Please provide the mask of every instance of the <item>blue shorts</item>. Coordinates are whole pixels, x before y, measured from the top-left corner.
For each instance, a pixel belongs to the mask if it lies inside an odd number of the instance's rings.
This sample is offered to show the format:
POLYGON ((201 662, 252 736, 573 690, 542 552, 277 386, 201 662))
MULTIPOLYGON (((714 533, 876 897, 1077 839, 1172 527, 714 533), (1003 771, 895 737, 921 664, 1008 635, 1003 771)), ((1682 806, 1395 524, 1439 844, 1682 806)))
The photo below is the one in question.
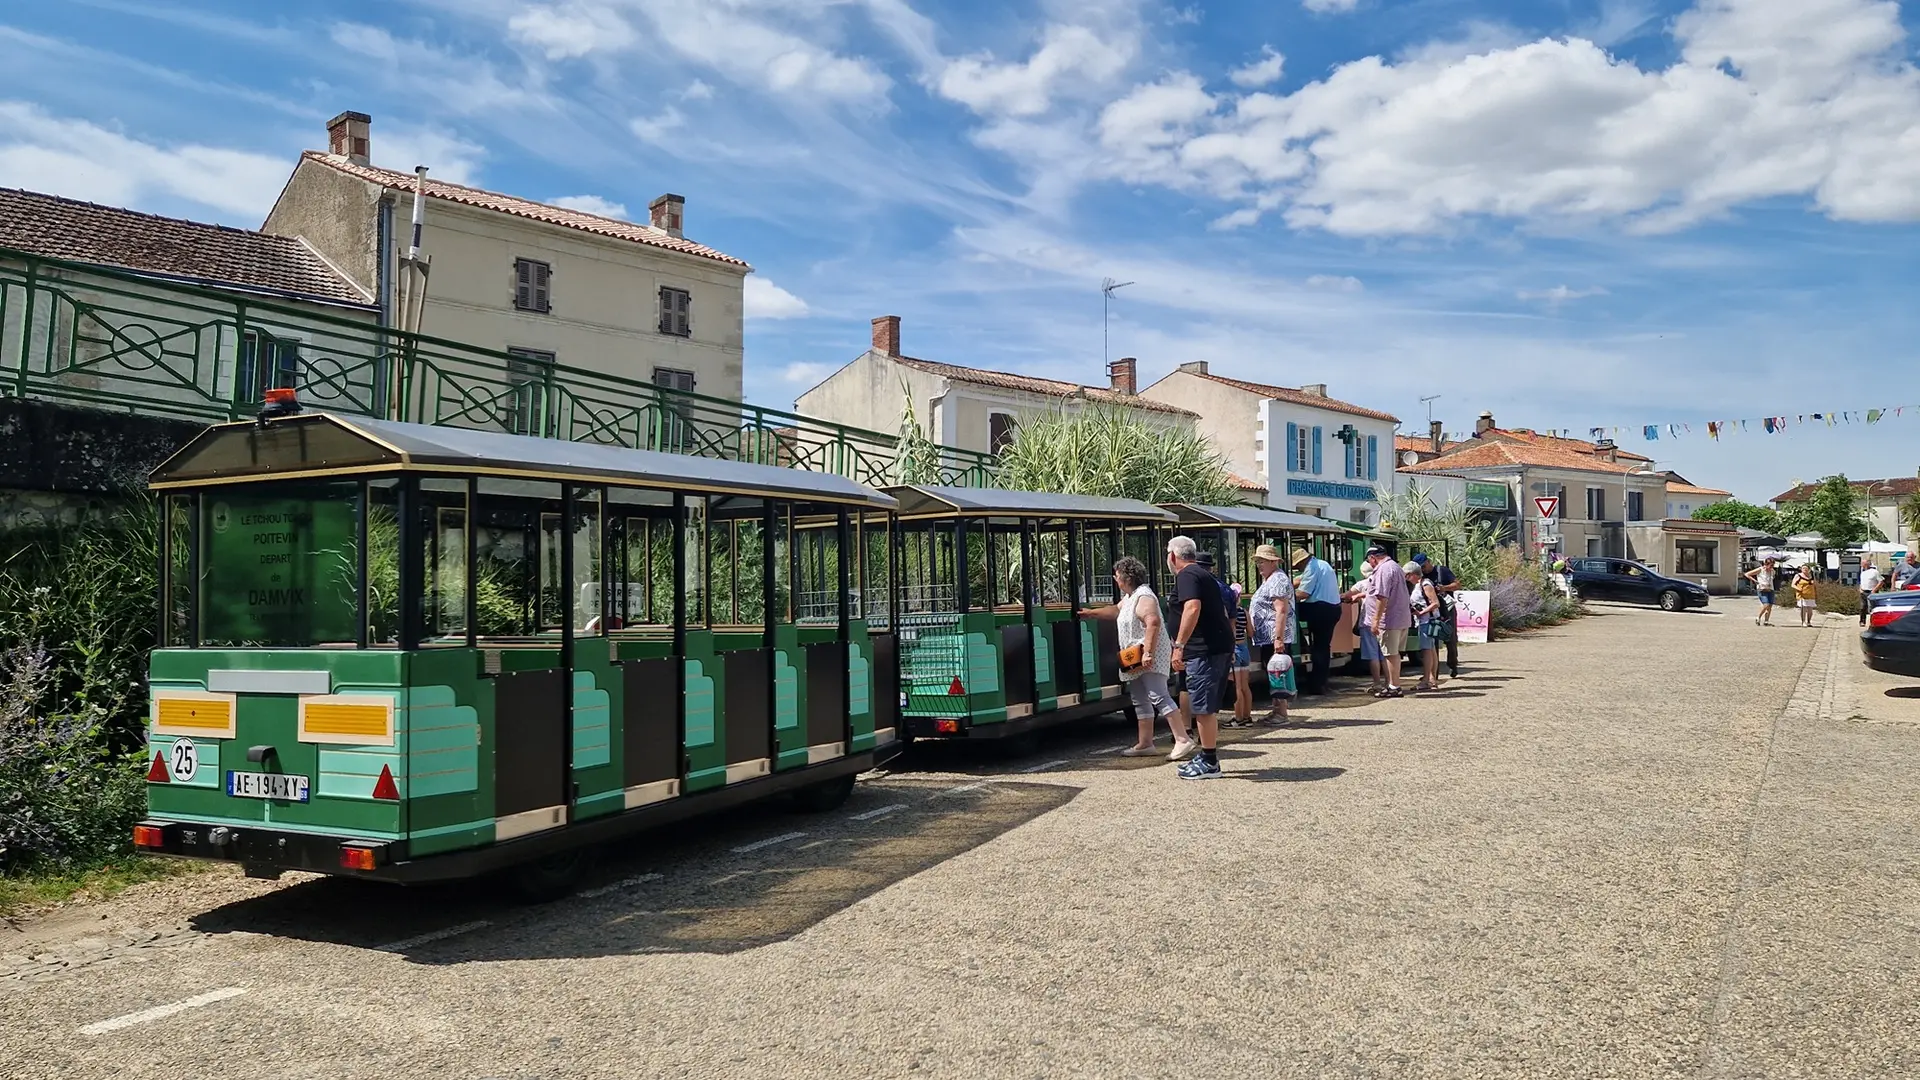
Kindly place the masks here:
POLYGON ((1757 596, 1760 604, 1765 605, 1773 605, 1775 602, 1775 594, 1773 590, 1757 591, 1757 596))
POLYGON ((1231 652, 1192 657, 1185 661, 1186 686, 1192 714, 1197 716, 1217 713, 1223 700, 1232 657, 1231 652))
POLYGON ((1236 645, 1234 653, 1234 666, 1243 668, 1250 666, 1252 662, 1251 654, 1248 644, 1242 643, 1236 645))
POLYGON ((1384 656, 1380 641, 1370 628, 1363 626, 1358 629, 1361 659, 1369 661, 1381 660, 1384 656))

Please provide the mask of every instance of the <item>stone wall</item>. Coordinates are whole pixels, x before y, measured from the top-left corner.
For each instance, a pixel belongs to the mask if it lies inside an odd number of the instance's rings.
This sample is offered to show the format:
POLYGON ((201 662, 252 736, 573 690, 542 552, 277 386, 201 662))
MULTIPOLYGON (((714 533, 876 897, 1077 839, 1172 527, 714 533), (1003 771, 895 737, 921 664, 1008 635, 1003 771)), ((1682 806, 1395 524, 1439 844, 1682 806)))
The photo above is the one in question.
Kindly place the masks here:
POLYGON ((144 489, 149 471, 203 428, 198 423, 99 411, 29 399, 0 398, 0 531, 74 524, 91 517, 109 517, 121 509, 121 497, 144 489))

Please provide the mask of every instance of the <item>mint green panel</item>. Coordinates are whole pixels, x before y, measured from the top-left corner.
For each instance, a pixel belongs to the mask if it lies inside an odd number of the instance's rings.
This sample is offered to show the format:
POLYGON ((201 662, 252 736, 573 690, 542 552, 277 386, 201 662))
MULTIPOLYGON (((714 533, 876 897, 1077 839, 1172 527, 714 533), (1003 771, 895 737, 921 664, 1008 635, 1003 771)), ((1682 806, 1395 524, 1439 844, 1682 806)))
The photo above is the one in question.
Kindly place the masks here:
POLYGON ((609 693, 597 687, 593 672, 577 670, 573 672, 573 769, 583 769, 610 764, 611 710, 609 693))
POLYGON ((1095 640, 1091 625, 1083 620, 1080 625, 1081 651, 1083 674, 1087 677, 1085 685, 1090 688, 1097 685, 1097 658, 1095 640))
POLYGON ((967 634, 965 639, 966 665, 965 688, 970 695, 997 694, 1002 690, 999 680, 1001 662, 998 649, 990 642, 985 634, 976 632, 967 634))
POLYGON ((848 699, 850 715, 855 719, 855 727, 859 727, 859 719, 865 717, 871 720, 873 681, 870 662, 861 650, 866 643, 855 643, 849 654, 849 674, 848 699))
POLYGON ((714 679, 705 675, 702 661, 691 659, 685 661, 685 679, 686 743, 687 747, 710 746, 715 742, 715 692, 714 679))
POLYGON ((788 653, 784 650, 776 650, 774 676, 775 729, 780 730, 796 728, 799 724, 797 695, 798 685, 798 673, 790 662, 788 653))
POLYGON ((409 798, 414 792, 402 765, 407 739, 404 734, 397 734, 395 747, 320 746, 318 753, 319 772, 315 785, 315 796, 372 801, 374 788, 383 768, 390 772, 401 799, 409 798))
MULTIPOLYGON (((181 780, 172 772, 173 746, 178 739, 173 736, 150 735, 146 762, 150 767, 156 753, 168 762, 170 782, 163 786, 223 789, 220 762, 220 749, 225 740, 195 738, 191 739, 197 766, 191 780, 181 780)), ((161 786, 150 784, 150 788, 161 786)))
POLYGON ((1036 683, 1044 685, 1051 684, 1054 680, 1053 669, 1050 652, 1050 624, 1042 623, 1035 626, 1032 641, 1033 657, 1036 683))
POLYGON ((477 711, 472 705, 459 705, 452 686, 430 685, 410 688, 404 728, 408 755, 406 794, 416 798, 474 792, 478 787, 478 759, 481 734, 477 711))

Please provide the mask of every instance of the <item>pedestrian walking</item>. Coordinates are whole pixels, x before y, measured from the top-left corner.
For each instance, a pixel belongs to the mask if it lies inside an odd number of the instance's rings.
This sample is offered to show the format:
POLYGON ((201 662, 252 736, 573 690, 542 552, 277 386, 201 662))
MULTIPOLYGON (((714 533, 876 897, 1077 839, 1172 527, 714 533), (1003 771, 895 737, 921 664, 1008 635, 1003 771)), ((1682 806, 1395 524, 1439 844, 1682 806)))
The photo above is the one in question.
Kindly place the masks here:
POLYGON ((1920 552, 1909 551, 1904 560, 1895 566, 1892 573, 1892 589, 1899 590, 1920 587, 1920 552))
POLYGON ((1304 695, 1322 695, 1326 693, 1331 667, 1331 641, 1342 614, 1342 598, 1336 573, 1330 563, 1296 547, 1292 552, 1291 567, 1297 576, 1293 595, 1299 606, 1300 618, 1306 625, 1310 669, 1304 679, 1299 680, 1304 695))
POLYGON ((1754 620, 1756 625, 1771 625, 1771 615, 1774 608, 1776 580, 1776 558, 1768 555, 1760 565, 1746 572, 1743 576, 1754 583, 1759 608, 1754 620))
POLYGON ((1129 690, 1139 730, 1135 744, 1120 751, 1125 756, 1144 756, 1158 753, 1155 744, 1156 720, 1165 720, 1174 738, 1175 753, 1190 752, 1194 743, 1168 683, 1171 672, 1171 643, 1162 619, 1159 599, 1148 583, 1148 568, 1137 559, 1126 555, 1115 562, 1112 569, 1118 603, 1082 612, 1086 617, 1115 620, 1122 660, 1135 660, 1131 666, 1123 662, 1120 677, 1129 690))
POLYGON ((1413 626, 1410 596, 1402 567, 1391 559, 1385 549, 1375 546, 1366 552, 1367 579, 1347 595, 1361 601, 1361 650, 1363 658, 1368 660, 1373 677, 1371 691, 1375 697, 1400 697, 1405 694, 1399 684, 1400 669, 1408 631, 1413 626))
POLYGON ((1441 599, 1435 587, 1424 575, 1424 565, 1417 559, 1406 564, 1405 574, 1422 666, 1422 677, 1414 689, 1423 691, 1437 689, 1439 685, 1438 660, 1441 637, 1441 599))
POLYGON ((1460 588, 1460 583, 1449 567, 1432 560, 1424 552, 1414 555, 1413 561, 1422 567, 1423 575, 1441 599, 1442 609, 1438 623, 1445 649, 1449 677, 1458 678, 1457 600, 1454 595, 1460 588))
MULTIPOLYGON (((1253 667, 1260 671, 1270 671, 1269 662, 1276 652, 1290 653, 1296 636, 1295 595, 1293 584, 1282 567, 1281 555, 1273 545, 1263 544, 1255 549, 1253 560, 1260 582, 1252 596, 1248 610, 1253 667)), ((1271 699, 1268 714, 1259 722, 1268 726, 1283 726, 1289 722, 1289 703, 1286 697, 1276 693, 1271 699)))
POLYGON ((1817 605, 1817 584, 1811 564, 1802 563, 1792 582, 1792 587, 1800 619, 1800 624, 1804 627, 1812 625, 1817 605))
POLYGON ((1179 614, 1174 634, 1172 667, 1185 672, 1192 716, 1198 747, 1177 774, 1183 779, 1198 780, 1218 778, 1221 774, 1217 753, 1217 713, 1227 682, 1235 644, 1233 630, 1217 578, 1197 563, 1197 547, 1189 536, 1174 536, 1167 545, 1167 564, 1175 576, 1174 610, 1179 614))
POLYGON ((1878 591, 1883 581, 1883 576, 1877 565, 1869 561, 1863 561, 1862 569, 1859 577, 1860 601, 1859 624, 1864 627, 1868 624, 1872 595, 1878 591))

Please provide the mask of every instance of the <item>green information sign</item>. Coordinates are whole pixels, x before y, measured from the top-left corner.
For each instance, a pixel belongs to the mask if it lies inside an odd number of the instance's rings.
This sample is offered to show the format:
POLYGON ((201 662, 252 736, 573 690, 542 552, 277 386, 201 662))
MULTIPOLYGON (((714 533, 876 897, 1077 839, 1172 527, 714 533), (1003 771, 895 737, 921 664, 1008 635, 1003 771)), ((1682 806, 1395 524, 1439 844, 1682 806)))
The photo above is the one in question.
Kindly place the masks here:
POLYGON ((1504 484, 1495 482, 1477 481, 1467 481, 1466 486, 1466 504, 1469 508, 1478 509, 1507 510, 1509 503, 1509 488, 1504 484))
POLYGON ((297 646, 355 641, 355 506, 346 499, 293 499, 224 494, 209 500, 204 531, 202 634, 207 641, 297 646))

